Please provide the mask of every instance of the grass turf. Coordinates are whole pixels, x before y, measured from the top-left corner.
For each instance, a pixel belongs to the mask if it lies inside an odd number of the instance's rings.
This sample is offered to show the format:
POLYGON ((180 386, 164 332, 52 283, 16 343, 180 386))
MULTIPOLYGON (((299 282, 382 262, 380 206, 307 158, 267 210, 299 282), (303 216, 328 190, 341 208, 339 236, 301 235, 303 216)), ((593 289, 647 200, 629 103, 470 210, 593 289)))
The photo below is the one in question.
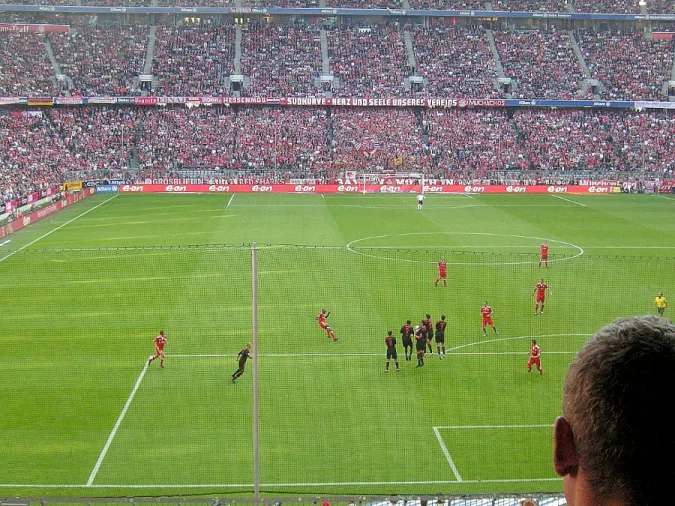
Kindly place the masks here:
POLYGON ((490 196, 431 196, 419 213, 412 196, 237 195, 126 195, 93 197, 10 237, 12 242, 0 249, 0 290, 4 297, 0 327, 0 495, 62 496, 250 494, 252 489, 252 363, 236 385, 228 381, 236 366, 234 356, 251 337, 251 254, 249 246, 222 247, 258 241, 261 483, 264 494, 398 494, 559 491, 562 485, 552 472, 550 427, 560 410, 561 385, 568 363, 594 330, 620 316, 650 313, 658 290, 668 295, 674 279, 675 225, 670 218, 675 201, 657 196, 490 196), (384 335, 409 319, 418 320, 426 314, 448 316, 447 358, 429 357, 421 370, 406 360, 399 341, 400 373, 384 373, 384 335), (167 367, 144 366, 159 328, 168 332, 167 367), (540 276, 552 287, 545 315, 534 316, 532 291, 540 276), (525 365, 533 336, 542 347, 545 375, 528 374, 525 365), (499 334, 482 338, 479 309, 485 299, 492 305, 499 334), (313 318, 323 306, 332 311, 329 321, 340 339, 336 344, 325 338, 313 318), (437 259, 444 254, 449 264, 449 288, 434 287, 437 259), (552 260, 549 270, 537 268, 538 245, 547 238, 552 260))

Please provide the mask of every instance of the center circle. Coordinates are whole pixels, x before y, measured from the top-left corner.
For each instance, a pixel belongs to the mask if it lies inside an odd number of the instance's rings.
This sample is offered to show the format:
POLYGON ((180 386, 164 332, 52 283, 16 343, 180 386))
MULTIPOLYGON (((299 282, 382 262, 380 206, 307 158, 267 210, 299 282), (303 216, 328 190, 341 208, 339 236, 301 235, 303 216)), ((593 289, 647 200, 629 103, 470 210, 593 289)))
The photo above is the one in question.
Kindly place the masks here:
MULTIPOLYGON (((388 261, 392 261, 412 263, 426 263, 435 264, 437 261, 411 259, 407 258, 394 258, 362 251, 357 245, 370 240, 399 237, 432 235, 432 233, 426 232, 410 232, 406 233, 384 234, 356 239, 348 243, 345 247, 349 252, 367 257, 388 261)), ((576 254, 566 257, 557 259, 553 258, 549 259, 551 263, 571 260, 580 257, 584 254, 584 249, 578 245, 568 242, 559 240, 533 236, 528 236, 513 234, 504 234, 484 232, 434 232, 433 235, 474 236, 504 237, 542 241, 547 241, 548 243, 565 245, 576 250, 576 254)), ((537 263, 539 261, 538 256, 536 259, 520 261, 469 262, 446 262, 450 265, 524 265, 537 263)), ((401 246, 394 249, 409 250, 416 248, 401 246)), ((377 250, 377 247, 373 247, 372 250, 377 250)))

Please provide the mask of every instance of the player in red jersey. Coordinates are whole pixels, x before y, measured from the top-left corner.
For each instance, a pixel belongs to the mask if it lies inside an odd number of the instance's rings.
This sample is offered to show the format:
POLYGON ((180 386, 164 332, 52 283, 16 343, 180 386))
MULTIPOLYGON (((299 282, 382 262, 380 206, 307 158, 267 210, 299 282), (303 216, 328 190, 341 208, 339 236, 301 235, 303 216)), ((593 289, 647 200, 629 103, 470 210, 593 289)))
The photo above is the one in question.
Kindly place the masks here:
POLYGON ((484 301, 484 305, 481 307, 483 336, 485 337, 487 336, 486 331, 486 326, 491 326, 496 334, 496 335, 500 335, 496 328, 494 324, 491 316, 493 312, 492 308, 489 306, 487 301, 484 301))
POLYGON ((536 294, 535 305, 535 315, 537 315, 539 311, 539 307, 541 304, 541 313, 545 312, 544 311, 546 290, 550 291, 548 286, 542 278, 538 284, 536 285, 532 295, 536 294))
POLYGON ((548 268, 548 251, 549 247, 546 240, 540 247, 540 254, 539 267, 540 269, 543 261, 545 263, 545 267, 548 268))
POLYGON ((316 316, 316 320, 319 322, 320 327, 326 331, 328 337, 333 339, 333 341, 337 341, 337 338, 331 328, 328 326, 326 321, 330 314, 330 312, 326 312, 323 308, 320 313, 316 316))
POLYGON ((441 259, 438 263, 438 276, 436 281, 435 282, 435 286, 439 286, 438 285, 439 282, 442 278, 444 286, 447 287, 447 263, 445 259, 446 258, 441 258, 441 259))
POLYGON ((154 338, 153 341, 155 345, 155 355, 149 357, 148 364, 151 364, 156 358, 160 358, 160 367, 164 369, 164 348, 167 341, 166 335, 162 329, 157 337, 154 338))
POLYGON ((540 348, 537 344, 536 340, 532 339, 531 342, 531 351, 530 358, 527 364, 528 372, 531 372, 532 366, 535 365, 540 375, 543 375, 543 371, 541 367, 541 352, 540 348))

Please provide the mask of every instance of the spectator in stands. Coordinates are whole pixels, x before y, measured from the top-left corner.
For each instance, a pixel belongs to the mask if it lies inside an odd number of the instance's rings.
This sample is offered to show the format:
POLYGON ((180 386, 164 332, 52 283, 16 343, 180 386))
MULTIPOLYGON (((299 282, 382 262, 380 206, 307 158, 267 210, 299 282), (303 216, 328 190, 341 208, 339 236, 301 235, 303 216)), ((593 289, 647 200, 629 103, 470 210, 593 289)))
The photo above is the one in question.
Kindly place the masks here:
POLYGON ((672 424, 670 397, 675 386, 675 325, 654 315, 648 317, 620 319, 598 331, 582 349, 572 363, 564 383, 563 416, 556 420, 554 431, 554 469, 563 478, 565 495, 570 506, 658 506, 672 503, 672 484, 675 477, 675 435, 672 424))

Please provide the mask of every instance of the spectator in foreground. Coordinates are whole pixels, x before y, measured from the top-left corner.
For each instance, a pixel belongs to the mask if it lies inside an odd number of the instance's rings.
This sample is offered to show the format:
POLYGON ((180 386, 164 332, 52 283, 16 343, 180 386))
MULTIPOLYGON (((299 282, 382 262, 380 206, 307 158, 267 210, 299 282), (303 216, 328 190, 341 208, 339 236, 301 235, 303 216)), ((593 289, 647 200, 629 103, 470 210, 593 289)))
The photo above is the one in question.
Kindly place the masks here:
POLYGON ((654 506, 672 503, 672 484, 675 477, 675 462, 672 458, 675 448, 675 434, 672 427, 670 397, 675 387, 675 325, 654 316, 647 317, 620 319, 598 331, 573 360, 564 383, 563 416, 556 420, 554 432, 554 468, 559 475, 564 477, 564 492, 570 506, 654 506))

